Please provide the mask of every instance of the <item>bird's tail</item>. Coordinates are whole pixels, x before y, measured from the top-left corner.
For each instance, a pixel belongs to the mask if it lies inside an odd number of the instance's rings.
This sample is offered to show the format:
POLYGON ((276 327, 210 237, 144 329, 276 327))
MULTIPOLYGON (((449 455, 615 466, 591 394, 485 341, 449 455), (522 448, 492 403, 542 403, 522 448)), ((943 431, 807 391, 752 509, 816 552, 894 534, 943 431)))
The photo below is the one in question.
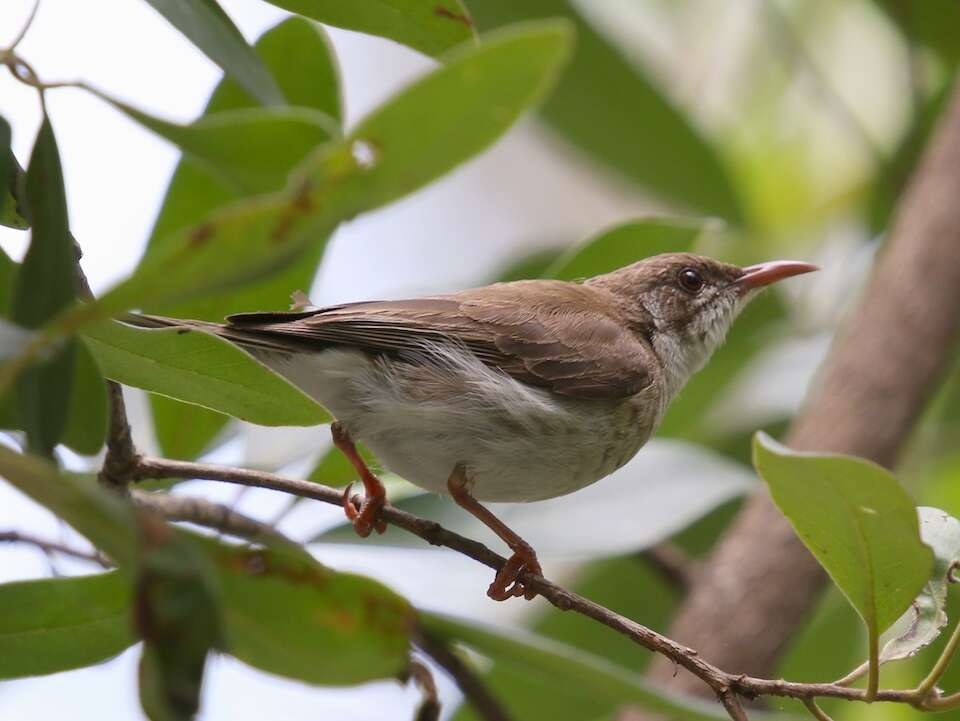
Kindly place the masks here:
POLYGON ((272 351, 286 353, 291 352, 291 346, 280 338, 267 332, 253 328, 240 328, 232 325, 198 320, 178 319, 155 315, 135 313, 128 313, 117 319, 126 324, 149 329, 166 329, 173 328, 183 332, 198 330, 218 336, 250 351, 272 351))

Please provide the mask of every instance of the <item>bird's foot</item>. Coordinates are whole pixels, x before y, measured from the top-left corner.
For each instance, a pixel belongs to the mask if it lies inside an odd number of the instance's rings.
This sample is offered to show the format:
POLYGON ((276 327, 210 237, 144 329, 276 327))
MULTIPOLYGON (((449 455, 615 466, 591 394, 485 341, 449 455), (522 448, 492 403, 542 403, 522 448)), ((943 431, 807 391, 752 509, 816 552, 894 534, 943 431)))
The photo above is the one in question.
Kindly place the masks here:
POLYGON ((361 537, 365 538, 369 536, 374 529, 379 534, 383 534, 387 526, 386 521, 380 517, 380 512, 385 504, 385 494, 368 495, 361 501, 358 496, 352 496, 350 492, 353 484, 351 483, 346 488, 343 495, 343 505, 346 516, 351 522, 357 534, 361 537))
POLYGON ((537 592, 524 586, 519 577, 521 573, 525 571, 531 574, 542 576, 542 569, 539 563, 535 552, 529 547, 516 549, 514 553, 497 573, 494 581, 488 589, 487 594, 491 599, 498 601, 504 601, 510 598, 523 596, 527 600, 531 600, 536 597, 537 592))

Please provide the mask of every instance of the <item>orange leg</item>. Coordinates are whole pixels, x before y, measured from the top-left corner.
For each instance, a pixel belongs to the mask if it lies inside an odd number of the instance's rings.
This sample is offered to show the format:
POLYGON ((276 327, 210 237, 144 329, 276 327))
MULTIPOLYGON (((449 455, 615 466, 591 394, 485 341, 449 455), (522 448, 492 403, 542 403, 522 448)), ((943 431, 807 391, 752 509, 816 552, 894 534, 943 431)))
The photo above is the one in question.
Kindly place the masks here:
POLYGON ((467 489, 467 480, 465 470, 462 465, 456 465, 447 482, 449 492, 457 504, 469 512, 492 530, 509 546, 514 553, 497 573, 486 594, 491 598, 500 602, 512 597, 524 596, 528 601, 537 595, 535 591, 525 589, 518 577, 523 570, 536 575, 542 575, 542 570, 533 548, 472 496, 467 489))
POLYGON ((365 490, 365 497, 362 503, 350 496, 350 491, 353 484, 349 484, 343 493, 343 503, 346 516, 352 523, 358 535, 366 538, 374 529, 381 534, 386 530, 386 522, 378 516, 385 503, 386 491, 380 480, 373 475, 360 455, 348 434, 339 423, 335 422, 330 425, 334 446, 343 453, 351 463, 359 475, 365 490))

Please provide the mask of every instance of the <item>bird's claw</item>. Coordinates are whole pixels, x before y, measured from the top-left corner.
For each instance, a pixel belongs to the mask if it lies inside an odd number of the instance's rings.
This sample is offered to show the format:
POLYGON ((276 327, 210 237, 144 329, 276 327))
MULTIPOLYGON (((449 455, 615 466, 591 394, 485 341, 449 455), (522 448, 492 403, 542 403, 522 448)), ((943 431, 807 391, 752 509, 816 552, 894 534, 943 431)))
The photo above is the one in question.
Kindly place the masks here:
POLYGON ((510 598, 523 596, 527 600, 531 600, 536 597, 537 592, 524 586, 519 577, 524 571, 534 575, 542 576, 542 569, 534 551, 517 550, 497 573, 493 583, 488 587, 487 596, 496 601, 504 601, 510 598))
POLYGON ((350 492, 354 484, 350 483, 345 489, 343 495, 343 505, 345 514, 359 536, 365 538, 369 536, 374 529, 379 534, 383 534, 387 526, 386 521, 381 518, 379 514, 385 503, 385 497, 381 495, 368 496, 361 501, 357 496, 352 496, 350 492))

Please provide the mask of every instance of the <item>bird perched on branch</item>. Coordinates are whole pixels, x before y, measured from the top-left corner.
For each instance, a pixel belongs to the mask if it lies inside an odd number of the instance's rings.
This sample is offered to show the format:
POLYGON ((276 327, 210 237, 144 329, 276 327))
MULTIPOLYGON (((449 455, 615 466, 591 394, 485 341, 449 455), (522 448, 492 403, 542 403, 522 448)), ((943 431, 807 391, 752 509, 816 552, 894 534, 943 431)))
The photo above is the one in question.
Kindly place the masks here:
POLYGON ((523 585, 523 572, 542 573, 534 550, 479 501, 535 501, 563 495, 592 484, 628 462, 649 439, 675 395, 720 345, 736 316, 759 289, 779 280, 816 270, 816 266, 794 261, 770 262, 743 268, 691 253, 658 255, 580 283, 531 279, 412 300, 359 302, 301 311, 248 313, 230 316, 224 325, 135 315, 130 321, 139 325, 192 327, 210 331, 240 346, 328 409, 337 420, 332 426, 333 442, 352 462, 366 490, 362 501, 345 490, 344 510, 361 537, 386 528, 379 514, 386 501, 384 488, 356 451, 354 439, 363 441, 387 468, 426 490, 447 494, 494 531, 513 551, 487 591, 494 600, 536 595, 523 585))

